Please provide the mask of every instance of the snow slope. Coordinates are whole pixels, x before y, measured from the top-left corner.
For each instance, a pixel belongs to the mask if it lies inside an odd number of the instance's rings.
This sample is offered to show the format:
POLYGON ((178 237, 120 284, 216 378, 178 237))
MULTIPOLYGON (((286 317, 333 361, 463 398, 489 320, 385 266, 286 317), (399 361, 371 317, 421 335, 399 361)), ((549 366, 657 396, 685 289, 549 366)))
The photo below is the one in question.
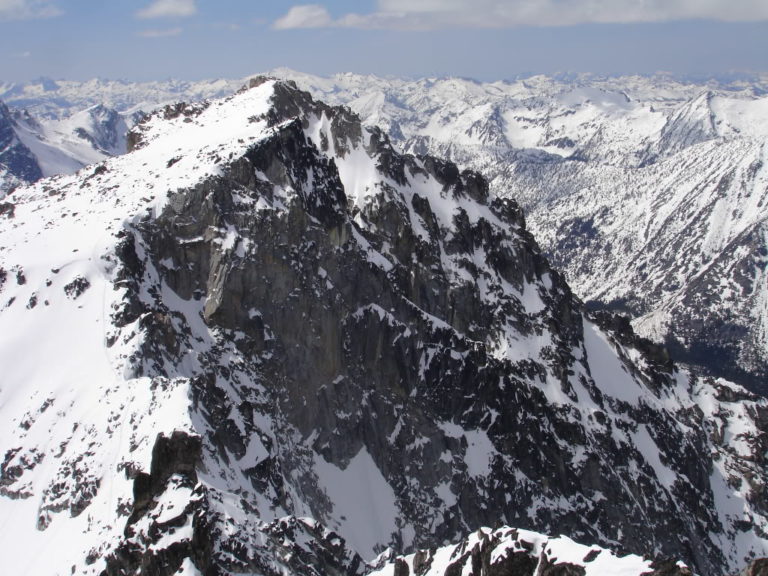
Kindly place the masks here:
POLYGON ((126 153, 126 132, 141 116, 165 105, 184 100, 195 101, 216 96, 229 95, 243 84, 242 80, 217 81, 190 83, 169 81, 142 84, 94 79, 86 82, 40 80, 23 84, 7 84, 0 86, 0 99, 7 98, 13 111, 18 137, 31 151, 42 169, 43 176, 73 173, 85 166, 99 162, 108 157, 126 153))
MULTIPOLYGON (((122 295, 114 289, 114 236, 145 209, 159 170, 165 172, 168 159, 181 150, 201 152, 226 146, 244 150, 231 126, 245 123, 244 118, 228 117, 230 125, 216 121, 216 107, 209 112, 215 118, 204 127, 170 123, 162 129, 173 134, 158 146, 113 160, 101 175, 92 167, 68 180, 61 177, 44 181, 37 187, 15 195, 15 219, 3 223, 3 268, 12 274, 5 289, 1 343, 3 374, 0 378, 0 409, 10 417, 3 420, 3 502, 2 541, 5 550, 24 551, 7 555, 3 569, 19 574, 46 574, 69 573, 69 566, 78 566, 82 573, 98 573, 102 568, 83 564, 92 547, 98 555, 122 536, 124 508, 133 500, 132 482, 122 471, 132 467, 148 470, 155 436, 179 430, 191 431, 188 382, 173 379, 160 387, 148 378, 131 378, 126 359, 136 344, 129 339, 108 348, 104 345, 112 329, 110 315, 122 295), (71 182, 83 182, 86 190, 96 184, 111 192, 107 195, 77 193, 71 182)), ((192 154, 188 161, 168 170, 163 184, 166 190, 191 184, 217 168, 194 162, 192 154)), ((269 95, 256 91, 247 94, 249 106, 265 106, 269 95)), ((262 132, 257 124, 243 133, 249 140, 262 132)), ((149 207, 157 209, 165 202, 164 193, 149 207)))
POLYGON ((97 104, 62 120, 43 119, 39 120, 32 117, 27 111, 16 113, 15 118, 18 137, 31 151, 40 165, 44 176, 73 173, 87 165, 98 163, 108 157, 125 153, 126 149, 125 137, 132 119, 97 104))

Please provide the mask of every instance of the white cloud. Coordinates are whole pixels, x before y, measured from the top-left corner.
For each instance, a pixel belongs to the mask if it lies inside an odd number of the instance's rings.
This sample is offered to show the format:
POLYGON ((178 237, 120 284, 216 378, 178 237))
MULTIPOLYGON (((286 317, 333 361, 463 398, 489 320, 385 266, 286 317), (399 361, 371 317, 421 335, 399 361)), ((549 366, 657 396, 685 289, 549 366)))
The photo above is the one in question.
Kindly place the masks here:
POLYGON ((151 4, 137 13, 138 17, 144 19, 164 18, 175 17, 188 17, 197 14, 197 9, 195 0, 154 0, 151 4))
POLYGON ((384 28, 418 30, 444 28, 510 28, 522 26, 564 26, 588 23, 629 23, 674 21, 696 19, 727 21, 768 21, 768 1, 764 0, 419 0, 378 0, 377 11, 367 14, 347 14, 334 20, 323 5, 294 6, 284 17, 275 22, 274 27, 279 29, 319 27, 384 28))
POLYGON ((164 29, 149 29, 141 31, 138 34, 143 37, 150 38, 162 38, 178 36, 183 32, 183 29, 179 27, 164 29))
POLYGON ((316 28, 327 27, 335 25, 329 13, 324 6, 312 4, 314 5, 301 5, 292 7, 285 16, 277 20, 274 24, 274 28, 279 29, 312 28, 316 28))
POLYGON ((51 0, 0 0, 0 20, 19 20, 55 17, 63 13, 51 0))

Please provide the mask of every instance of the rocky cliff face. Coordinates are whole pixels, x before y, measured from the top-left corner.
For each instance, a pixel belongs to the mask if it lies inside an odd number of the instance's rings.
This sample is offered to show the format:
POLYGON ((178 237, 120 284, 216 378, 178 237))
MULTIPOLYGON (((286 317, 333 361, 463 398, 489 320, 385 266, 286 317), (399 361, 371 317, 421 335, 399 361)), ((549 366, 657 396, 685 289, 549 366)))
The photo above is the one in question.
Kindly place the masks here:
POLYGON ((388 126, 397 145, 408 151, 438 155, 486 174, 493 194, 515 198, 523 207, 538 241, 581 298, 632 316, 636 331, 673 349, 679 359, 719 376, 735 380, 764 395, 768 393, 768 356, 765 260, 768 249, 763 232, 768 216, 766 194, 766 96, 759 82, 731 86, 724 83, 688 84, 661 77, 598 78, 583 76, 559 79, 540 76, 514 82, 484 84, 456 79, 410 81, 341 75, 328 80, 283 70, 282 74, 336 102, 350 105, 367 123, 388 126))
POLYGON ((13 189, 20 185, 33 182, 41 178, 42 174, 39 164, 31 152, 19 139, 15 131, 12 115, 5 104, 0 101, 0 199, 13 189))
POLYGON ((162 110, 138 127, 130 138, 132 154, 18 192, 14 212, 2 221, 3 364, 11 367, 0 388, 3 513, 34 529, 2 533, 8 547, 22 538, 57 551, 55 564, 43 557, 14 564, 15 573, 55 574, 61 564, 80 574, 365 574, 386 546, 402 553, 446 544, 483 525, 507 524, 558 533, 636 553, 680 557, 702 574, 720 574, 767 553, 765 483, 768 404, 727 381, 701 378, 675 367, 665 350, 637 337, 623 319, 604 313, 589 315, 536 245, 515 202, 491 197, 484 178, 435 158, 397 154, 382 131, 365 128, 349 109, 325 106, 290 84, 260 79, 229 99, 162 110), (18 356, 24 349, 40 351, 45 364, 18 356), (68 327, 79 326, 76 343, 68 327))

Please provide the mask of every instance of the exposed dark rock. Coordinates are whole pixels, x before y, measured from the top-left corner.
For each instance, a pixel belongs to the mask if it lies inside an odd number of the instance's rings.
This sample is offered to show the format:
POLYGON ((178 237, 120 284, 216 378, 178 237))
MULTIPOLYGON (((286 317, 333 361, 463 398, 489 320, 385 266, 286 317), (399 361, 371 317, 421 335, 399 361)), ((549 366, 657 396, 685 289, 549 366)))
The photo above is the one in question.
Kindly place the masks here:
POLYGON ((666 559, 668 560, 657 560, 651 563, 652 571, 644 574, 648 576, 693 576, 693 574, 689 568, 684 566, 680 566, 678 562, 674 560, 666 559))
POLYGON ((545 554, 541 559, 537 576, 584 576, 586 572, 584 567, 565 562, 561 563, 552 563, 545 554))
MULTIPOLYGON (((6 168, 9 173, 23 183, 32 183, 42 178, 42 171, 37 160, 29 149, 21 142, 16 134, 12 115, 5 104, 0 101, 0 168, 6 168)), ((5 192, 0 181, 0 193, 5 192)), ((4 210, 3 215, 9 215, 4 210)), ((10 211, 10 217, 14 213, 10 211)))
POLYGON ((193 482, 197 481, 196 469, 200 460, 202 444, 201 439, 181 431, 174 431, 169 438, 162 435, 158 436, 153 449, 150 475, 153 492, 162 487, 173 474, 179 474, 188 478, 193 482))
POLYGON ((432 551, 426 550, 420 550, 415 553, 413 564, 414 572, 415 576, 422 576, 427 573, 432 563, 434 555, 432 551))
POLYGON ((600 554, 600 550, 592 550, 583 558, 583 562, 586 563, 592 562, 600 554))
POLYGON ((86 278, 78 276, 69 283, 64 286, 64 290, 67 296, 72 299, 76 299, 86 291, 90 286, 90 282, 86 278))
POLYGON ((134 471, 134 500, 133 509, 125 528, 126 539, 106 560, 105 576, 122 576, 132 574, 151 574, 155 576, 170 576, 178 570, 185 558, 195 558, 204 562, 210 559, 205 553, 211 544, 195 547, 192 540, 182 539, 162 548, 152 550, 151 545, 159 540, 163 533, 172 533, 190 520, 194 527, 193 533, 205 532, 206 522, 198 516, 204 510, 204 502, 199 498, 193 498, 176 518, 160 523, 153 515, 154 501, 169 488, 172 480, 175 485, 194 488, 197 483, 197 468, 200 464, 202 444, 201 439, 181 431, 174 431, 170 437, 158 435, 152 451, 151 469, 149 473, 134 471), (136 525, 142 517, 148 519, 148 529, 137 531, 136 525))
MULTIPOLYGON (((591 543, 623 542, 623 551, 681 558, 708 576, 718 574, 727 561, 711 534, 724 534, 710 483, 714 457, 721 457, 723 437, 694 407, 673 414, 654 403, 618 401, 599 386, 584 348, 584 307, 538 249, 514 200, 489 198, 487 183, 478 175, 435 158, 399 155, 379 131, 365 131, 349 110, 327 107, 291 86, 278 84, 267 120, 271 131, 214 175, 187 189, 173 190, 160 214, 131 223, 117 246, 116 288, 123 292, 123 305, 113 311, 113 343, 127 326, 141 333, 129 368, 160 387, 179 377, 188 382, 195 432, 156 438, 150 472, 133 470, 134 500, 123 543, 107 562, 107 574, 172 574, 188 557, 203 574, 236 573, 361 574, 365 567, 339 535, 343 522, 319 476, 322 467, 343 471, 362 457, 392 490, 397 521, 372 551, 430 549, 461 536, 468 527, 505 523, 540 531, 557 531, 591 543), (362 202, 345 189, 337 163, 354 150, 366 150, 383 176, 362 202), (222 538, 233 521, 215 503, 236 493, 245 518, 258 518, 261 505, 288 518, 260 526, 252 519, 230 539, 222 538), (154 504, 166 490, 192 490, 189 503, 170 524, 156 521, 154 504), (193 533, 154 553, 147 547, 163 534, 172 534, 184 519, 193 533), (658 462, 652 461, 628 439, 640 433, 656 446, 658 462), (222 489, 196 483, 200 467, 221 472, 222 489), (313 141, 304 130, 322 116, 332 128, 313 141), (416 182, 433 176, 437 192, 419 189, 416 182), (245 459, 256 438, 261 446, 259 459, 245 459), (308 513, 334 530, 294 518, 308 513), (523 360, 503 349, 520 345, 523 360), (656 472, 661 466, 675 482, 665 482, 656 472), (596 409, 580 410, 580 397, 596 409)), ((589 317, 606 331, 606 349, 645 397, 660 398, 675 394, 675 369, 665 349, 638 338, 624 318, 596 311, 589 317)), ((493 542, 486 540, 457 554, 446 574, 531 575, 538 564, 545 574, 583 574, 581 567, 551 558, 533 558, 525 546, 490 563, 493 542)), ((744 473, 754 479, 750 498, 762 506, 759 487, 765 475, 758 465, 745 464, 744 473)), ((174 107, 160 114, 193 120, 200 110, 174 107)), ((430 567, 431 554, 423 552, 413 570, 416 575, 430 567)))
POLYGON ((768 576, 768 558, 760 558, 752 561, 745 569, 740 576, 768 576))
POLYGON ((399 558, 395 560, 394 567, 394 576, 410 576, 410 570, 408 564, 402 559, 399 558))

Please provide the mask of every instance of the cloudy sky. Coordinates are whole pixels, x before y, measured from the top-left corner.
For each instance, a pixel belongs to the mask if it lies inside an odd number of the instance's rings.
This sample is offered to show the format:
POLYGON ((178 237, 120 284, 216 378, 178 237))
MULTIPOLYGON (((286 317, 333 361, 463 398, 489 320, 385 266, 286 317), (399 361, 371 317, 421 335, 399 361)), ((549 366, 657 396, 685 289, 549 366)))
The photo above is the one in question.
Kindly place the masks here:
POLYGON ((658 71, 706 76, 745 71, 768 71, 768 0, 330 0, 304 4, 283 0, 0 0, 0 82, 28 80, 42 76, 78 79, 97 77, 142 80, 174 78, 189 79, 244 76, 282 66, 322 75, 346 71, 407 76, 461 76, 487 80, 502 79, 528 73, 587 72, 606 74, 652 73, 658 71))

